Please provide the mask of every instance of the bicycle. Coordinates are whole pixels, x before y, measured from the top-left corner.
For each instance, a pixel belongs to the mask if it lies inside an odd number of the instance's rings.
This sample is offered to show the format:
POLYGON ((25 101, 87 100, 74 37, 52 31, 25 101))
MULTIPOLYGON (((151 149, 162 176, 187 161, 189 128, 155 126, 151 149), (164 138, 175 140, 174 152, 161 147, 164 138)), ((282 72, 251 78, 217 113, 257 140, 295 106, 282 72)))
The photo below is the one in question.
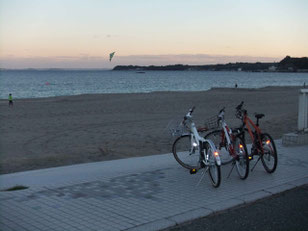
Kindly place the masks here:
POLYGON ((218 117, 218 121, 222 129, 214 130, 207 134, 204 138, 212 140, 218 149, 220 153, 221 160, 222 166, 227 164, 232 163, 232 167, 228 176, 229 177, 235 165, 236 166, 237 172, 240 178, 244 180, 248 177, 249 171, 249 162, 247 148, 245 142, 240 135, 240 134, 233 132, 231 128, 229 128, 225 120, 224 113, 225 115, 225 107, 219 111, 218 117))
POLYGON ((219 187, 221 180, 221 172, 220 168, 221 164, 219 154, 214 144, 211 140, 205 139, 201 137, 192 118, 192 114, 195 108, 196 107, 192 107, 189 111, 184 118, 180 125, 186 128, 187 132, 179 136, 174 142, 172 146, 172 152, 176 160, 179 164, 185 168, 189 169, 191 174, 196 173, 200 168, 205 168, 203 176, 207 170, 211 180, 212 185, 215 187, 219 187))
POLYGON ((242 126, 238 130, 243 140, 245 140, 245 131, 248 133, 252 141, 251 152, 248 157, 250 161, 253 160, 254 156, 259 156, 255 164, 251 170, 252 172, 259 160, 261 159, 263 166, 268 173, 273 173, 276 169, 278 161, 276 146, 274 141, 271 136, 267 133, 262 133, 262 132, 259 126, 259 120, 265 116, 264 114, 255 114, 256 124, 249 118, 247 114, 247 110, 242 109, 244 102, 242 101, 236 108, 236 117, 242 120, 242 126))

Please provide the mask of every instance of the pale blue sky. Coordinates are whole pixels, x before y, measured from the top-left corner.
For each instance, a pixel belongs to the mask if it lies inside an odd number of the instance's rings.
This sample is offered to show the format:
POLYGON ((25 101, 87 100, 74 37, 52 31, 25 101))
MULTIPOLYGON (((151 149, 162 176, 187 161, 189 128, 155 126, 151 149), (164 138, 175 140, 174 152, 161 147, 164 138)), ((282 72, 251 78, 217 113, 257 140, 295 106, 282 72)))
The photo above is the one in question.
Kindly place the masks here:
POLYGON ((110 67, 120 64, 141 64, 145 65, 158 64, 186 63, 191 64, 220 63, 232 61, 258 61, 279 60, 286 55, 297 56, 308 56, 308 0, 260 0, 256 1, 246 0, 223 1, 195 0, 108 0, 0 0, 0 67, 16 68, 31 67, 95 67, 99 68, 110 67), (112 63, 108 63, 108 54, 113 51, 117 51, 112 63))

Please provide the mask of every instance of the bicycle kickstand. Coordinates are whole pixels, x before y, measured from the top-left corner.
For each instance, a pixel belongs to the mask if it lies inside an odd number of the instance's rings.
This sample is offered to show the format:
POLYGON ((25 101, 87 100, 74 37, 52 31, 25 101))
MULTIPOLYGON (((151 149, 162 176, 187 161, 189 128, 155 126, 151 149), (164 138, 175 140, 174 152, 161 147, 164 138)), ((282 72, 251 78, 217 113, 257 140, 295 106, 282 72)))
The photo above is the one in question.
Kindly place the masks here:
POLYGON ((200 186, 198 185, 200 184, 202 180, 205 175, 206 172, 208 171, 209 167, 206 167, 201 174, 202 174, 199 181, 198 182, 196 186, 200 186))
POLYGON ((232 167, 227 177, 228 178, 229 178, 234 168, 235 164, 235 162, 232 162, 232 167))
POLYGON ((261 154, 258 159, 251 170, 251 173, 253 171, 256 165, 259 161, 261 158, 261 154))

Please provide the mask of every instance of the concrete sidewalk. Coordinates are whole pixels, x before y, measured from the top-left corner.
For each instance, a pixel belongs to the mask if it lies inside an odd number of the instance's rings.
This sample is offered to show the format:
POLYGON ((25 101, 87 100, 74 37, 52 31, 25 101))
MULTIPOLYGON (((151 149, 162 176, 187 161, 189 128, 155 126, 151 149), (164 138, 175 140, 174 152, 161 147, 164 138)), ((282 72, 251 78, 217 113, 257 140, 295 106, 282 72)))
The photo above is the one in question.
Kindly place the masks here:
POLYGON ((278 153, 278 166, 276 172, 272 174, 265 173, 261 161, 245 181, 239 179, 235 169, 229 179, 227 176, 231 166, 222 166, 222 182, 218 190, 212 187, 208 176, 204 177, 201 183, 197 186, 201 176, 201 171, 195 175, 191 175, 175 161, 172 154, 168 154, 76 165, 8 174, 0 176, 0 188, 5 189, 17 185, 29 186, 26 190, 8 192, 4 191, 0 192, 0 230, 27 230, 31 231, 42 230, 84 230, 158 230, 235 206, 251 202, 308 183, 308 146, 286 147, 281 146, 281 140, 276 141, 278 153))

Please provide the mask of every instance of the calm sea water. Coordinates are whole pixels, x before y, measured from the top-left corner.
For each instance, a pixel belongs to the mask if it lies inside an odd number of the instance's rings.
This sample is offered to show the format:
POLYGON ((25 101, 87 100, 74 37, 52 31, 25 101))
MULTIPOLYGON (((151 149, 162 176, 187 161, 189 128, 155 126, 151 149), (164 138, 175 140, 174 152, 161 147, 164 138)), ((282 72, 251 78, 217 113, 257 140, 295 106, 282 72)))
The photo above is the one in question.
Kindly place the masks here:
POLYGON ((7 99, 9 93, 12 93, 14 98, 31 98, 70 95, 102 93, 132 93, 162 91, 200 91, 207 90, 213 87, 234 87, 236 82, 240 88, 258 88, 268 86, 296 86, 303 85, 305 81, 308 85, 308 73, 274 73, 252 72, 222 72, 200 71, 148 71, 142 74, 131 71, 90 70, 6 70, 0 72, 0 99, 7 99))

